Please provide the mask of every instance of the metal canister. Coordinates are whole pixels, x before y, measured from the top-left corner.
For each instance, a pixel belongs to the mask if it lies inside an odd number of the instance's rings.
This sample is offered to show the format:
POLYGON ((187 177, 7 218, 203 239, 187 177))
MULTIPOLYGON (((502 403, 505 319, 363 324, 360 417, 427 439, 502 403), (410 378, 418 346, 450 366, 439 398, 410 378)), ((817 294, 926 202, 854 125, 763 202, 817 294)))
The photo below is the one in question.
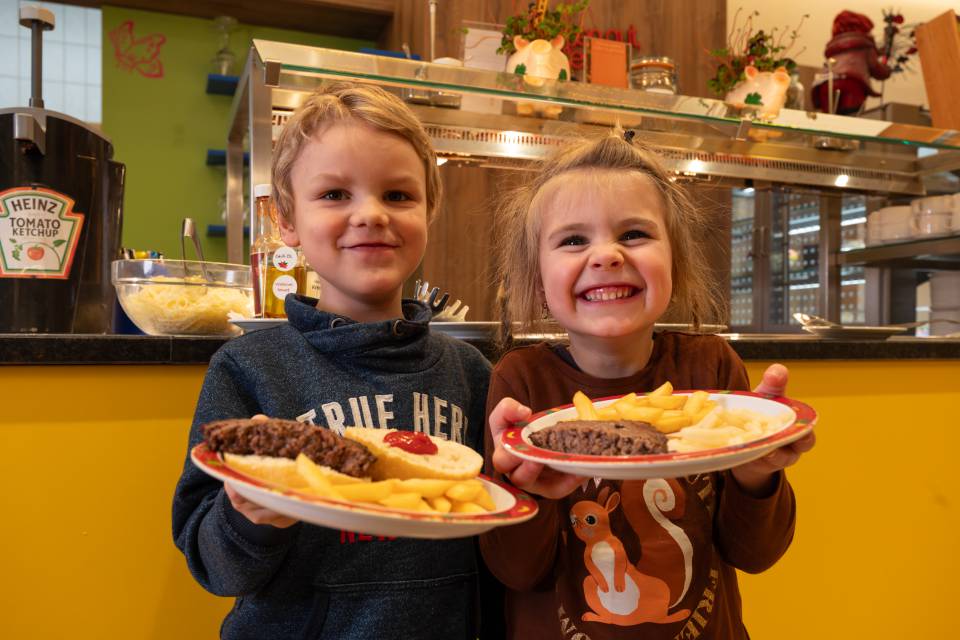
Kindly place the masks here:
POLYGON ((630 79, 632 88, 655 93, 678 94, 678 81, 676 65, 671 58, 663 56, 644 56, 632 58, 630 69, 630 79))
POLYGON ((32 92, 29 107, 0 108, 0 332, 87 333, 109 333, 113 325, 115 292, 110 279, 110 262, 119 256, 125 167, 112 160, 113 148, 107 139, 84 123, 66 115, 44 109, 41 93, 42 32, 54 28, 54 14, 43 8, 25 6, 20 9, 20 24, 32 30, 32 92))

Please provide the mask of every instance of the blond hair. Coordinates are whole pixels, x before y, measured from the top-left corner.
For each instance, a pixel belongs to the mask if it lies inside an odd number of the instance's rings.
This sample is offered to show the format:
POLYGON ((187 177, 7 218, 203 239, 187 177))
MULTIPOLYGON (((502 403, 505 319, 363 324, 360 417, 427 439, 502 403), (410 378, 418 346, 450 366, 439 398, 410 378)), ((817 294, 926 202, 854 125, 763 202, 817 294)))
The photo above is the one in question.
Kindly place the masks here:
POLYGON ((543 314, 544 296, 539 260, 539 242, 544 199, 537 196, 550 180, 571 171, 586 169, 638 172, 649 177, 663 199, 665 225, 672 253, 672 298, 664 318, 691 323, 696 327, 721 315, 722 303, 716 287, 712 285, 711 270, 700 240, 707 228, 707 216, 693 205, 683 189, 672 179, 651 150, 638 142, 626 140, 618 128, 604 138, 579 140, 562 147, 544 162, 533 179, 503 195, 497 208, 495 225, 498 233, 496 241, 497 259, 495 270, 496 284, 500 287, 502 319, 506 323, 519 323, 521 331, 545 331, 551 328, 543 314))
POLYGON ((410 143, 423 162, 426 180, 425 189, 428 222, 433 220, 442 196, 442 187, 434 150, 422 125, 402 100, 379 87, 343 82, 336 82, 321 87, 302 103, 285 124, 277 140, 274 150, 272 168, 273 193, 278 213, 288 220, 293 220, 294 200, 291 178, 292 169, 304 145, 331 123, 351 121, 364 124, 380 131, 399 135, 410 143))

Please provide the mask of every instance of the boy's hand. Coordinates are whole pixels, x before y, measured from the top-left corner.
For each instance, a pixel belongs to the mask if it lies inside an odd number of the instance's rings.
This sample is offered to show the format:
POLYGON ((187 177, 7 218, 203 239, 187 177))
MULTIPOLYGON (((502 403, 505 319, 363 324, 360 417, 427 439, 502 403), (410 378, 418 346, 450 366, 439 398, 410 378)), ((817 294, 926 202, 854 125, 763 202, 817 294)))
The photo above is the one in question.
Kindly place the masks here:
POLYGON ((234 509, 247 518, 250 522, 260 525, 270 525, 279 528, 287 528, 298 522, 297 520, 280 514, 250 501, 243 497, 229 484, 225 482, 224 489, 234 509))
POLYGON ((489 425, 495 448, 492 458, 494 468, 508 478, 513 485, 524 491, 552 499, 562 498, 573 492, 582 482, 583 478, 564 473, 548 468, 541 464, 523 460, 509 453, 501 443, 501 434, 514 423, 528 419, 532 413, 530 409, 511 398, 503 398, 490 414, 489 425))
MULTIPOLYGON (((254 524, 265 524, 280 528, 287 528, 298 522, 298 520, 282 515, 248 500, 235 491, 231 485, 224 483, 224 489, 234 509, 243 515, 254 524)), ((270 419, 265 414, 257 414, 251 417, 252 420, 264 421, 270 419)))
MULTIPOLYGON (((815 444, 815 432, 811 432, 799 440, 779 448, 758 459, 734 468, 731 471, 738 484, 749 494, 760 497, 769 495, 773 491, 774 473, 796 463, 802 454, 812 449, 815 444)), ((780 396, 785 395, 788 378, 788 370, 784 365, 774 364, 765 371, 761 383, 755 388, 755 392, 780 396)))

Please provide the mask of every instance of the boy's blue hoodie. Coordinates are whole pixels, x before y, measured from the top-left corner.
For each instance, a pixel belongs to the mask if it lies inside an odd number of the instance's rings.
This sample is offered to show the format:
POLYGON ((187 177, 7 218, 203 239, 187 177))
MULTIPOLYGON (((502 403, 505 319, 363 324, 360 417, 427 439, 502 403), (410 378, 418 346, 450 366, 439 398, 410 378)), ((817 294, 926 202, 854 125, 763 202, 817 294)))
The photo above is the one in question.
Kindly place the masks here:
MULTIPOLYGON (((477 630, 477 571, 474 539, 433 540, 385 539, 301 523, 285 529, 253 524, 232 508, 220 482, 195 469, 188 456, 174 496, 173 515, 175 543, 185 554, 190 571, 203 587, 215 594, 237 598, 220 631, 223 639, 276 638, 344 639, 351 638, 475 638, 477 630)), ((286 304, 289 323, 229 341, 213 356, 202 389, 189 437, 189 449, 201 441, 200 426, 207 422, 262 413, 272 417, 306 420, 337 430, 352 425, 417 430, 448 437, 482 452, 485 403, 491 365, 475 348, 429 330, 430 309, 418 302, 404 301, 402 319, 364 324, 317 310, 313 299, 290 295, 286 304)))

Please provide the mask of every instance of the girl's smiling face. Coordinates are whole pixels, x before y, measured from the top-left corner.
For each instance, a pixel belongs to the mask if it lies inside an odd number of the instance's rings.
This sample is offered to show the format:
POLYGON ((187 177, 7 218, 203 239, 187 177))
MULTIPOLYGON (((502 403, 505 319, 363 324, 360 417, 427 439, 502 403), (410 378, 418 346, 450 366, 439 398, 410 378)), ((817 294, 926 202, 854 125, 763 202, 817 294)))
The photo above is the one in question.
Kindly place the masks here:
POLYGON ((657 319, 664 314, 670 302, 672 287, 672 253, 665 223, 663 198, 652 181, 640 172, 597 169, 579 169, 562 174, 543 186, 534 204, 540 210, 539 259, 543 293, 551 315, 568 333, 572 342, 580 338, 619 338, 650 335, 657 319))

